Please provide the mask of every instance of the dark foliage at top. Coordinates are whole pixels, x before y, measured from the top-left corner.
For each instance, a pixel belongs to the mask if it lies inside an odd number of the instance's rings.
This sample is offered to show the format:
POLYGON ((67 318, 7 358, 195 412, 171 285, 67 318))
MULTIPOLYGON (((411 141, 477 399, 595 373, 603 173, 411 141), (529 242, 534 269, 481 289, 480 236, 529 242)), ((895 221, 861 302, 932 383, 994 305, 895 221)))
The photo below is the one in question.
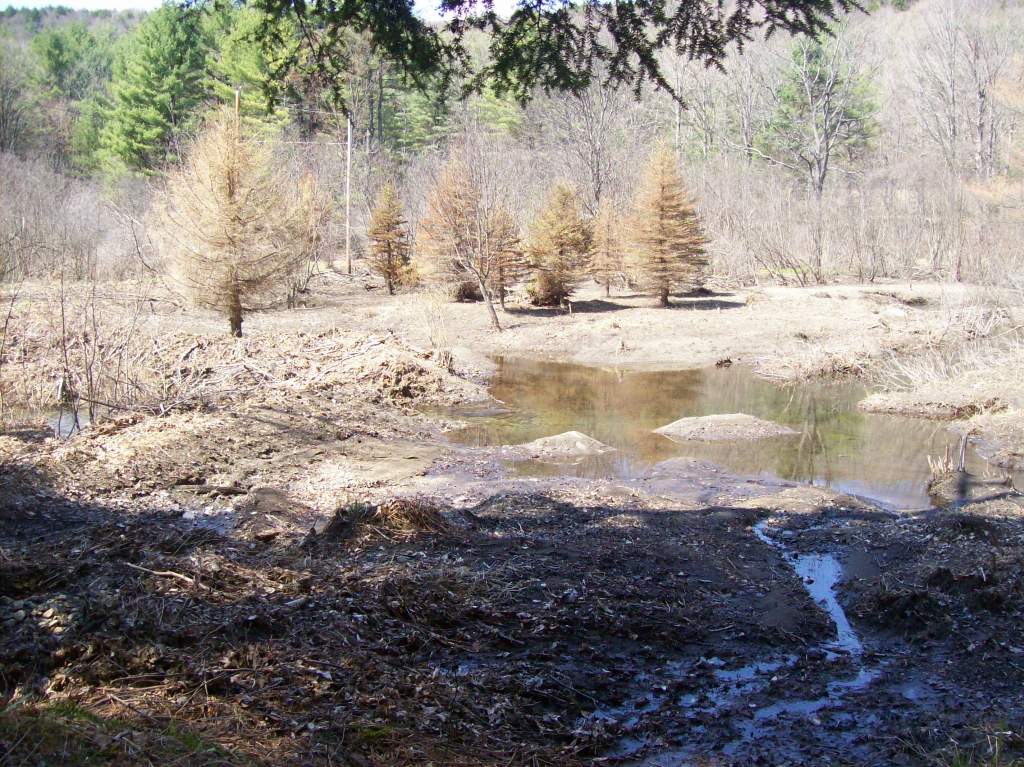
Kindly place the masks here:
POLYGON ((646 83, 671 91, 657 61, 658 52, 668 50, 711 66, 720 66, 732 44, 740 47, 759 30, 768 35, 780 30, 811 35, 824 34, 840 13, 861 7, 857 0, 738 0, 728 5, 720 0, 637 0, 612 3, 590 0, 574 5, 564 0, 520 0, 508 20, 500 17, 491 0, 441 0, 442 22, 432 25, 414 15, 412 0, 250 0, 249 4, 271 15, 263 30, 264 40, 271 43, 280 32, 272 21, 293 14, 299 21, 305 47, 279 64, 284 69, 301 69, 305 75, 330 83, 347 67, 344 38, 352 32, 367 32, 377 50, 398 63, 414 81, 461 82, 469 93, 487 86, 525 102, 533 88, 579 92, 590 85, 599 71, 605 83, 627 84, 638 92, 646 83), (486 63, 474 62, 466 37, 477 30, 490 34, 486 63))

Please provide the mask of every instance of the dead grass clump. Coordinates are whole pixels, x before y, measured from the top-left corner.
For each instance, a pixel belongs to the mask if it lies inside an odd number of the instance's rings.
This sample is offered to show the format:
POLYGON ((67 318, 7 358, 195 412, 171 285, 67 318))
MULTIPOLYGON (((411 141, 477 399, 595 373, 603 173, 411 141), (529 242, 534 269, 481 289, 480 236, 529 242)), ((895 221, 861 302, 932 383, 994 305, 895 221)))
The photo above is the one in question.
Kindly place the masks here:
POLYGON ((381 525, 391 531, 413 535, 419 533, 450 534, 453 528, 435 505, 420 500, 399 498, 389 500, 380 505, 371 519, 371 521, 381 525))
POLYGON ((407 400, 420 398, 428 393, 431 388, 430 373, 411 361, 397 359, 385 361, 381 366, 379 382, 381 391, 389 400, 407 400))
POLYGON ((338 542, 351 539, 362 533, 378 533, 390 538, 411 538, 421 534, 451 535, 455 528, 445 518, 437 506, 418 499, 394 498, 376 506, 359 503, 344 504, 337 509, 320 536, 321 540, 338 542))

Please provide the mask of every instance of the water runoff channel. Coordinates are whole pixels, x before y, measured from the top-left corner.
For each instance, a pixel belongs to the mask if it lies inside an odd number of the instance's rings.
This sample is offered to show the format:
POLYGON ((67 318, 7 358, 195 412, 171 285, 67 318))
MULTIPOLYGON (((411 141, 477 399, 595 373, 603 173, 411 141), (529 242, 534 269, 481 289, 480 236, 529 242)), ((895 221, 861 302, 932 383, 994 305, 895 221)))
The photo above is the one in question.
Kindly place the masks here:
MULTIPOLYGON (((502 407, 460 413, 468 425, 448 434, 453 441, 478 447, 519 444, 570 431, 579 431, 616 449, 567 464, 532 460, 508 461, 506 470, 517 475, 634 479, 667 459, 683 456, 713 463, 736 475, 819 485, 863 498, 891 511, 928 508, 929 456, 941 456, 960 441, 946 425, 926 420, 862 412, 856 405, 868 392, 862 385, 813 382, 777 386, 737 367, 665 372, 631 371, 516 359, 499 359, 489 391, 502 407), (790 436, 748 441, 678 442, 656 434, 653 430, 681 418, 741 412, 791 428, 790 436)), ((841 708, 845 696, 867 688, 884 671, 884 661, 873 660, 838 600, 836 590, 843 577, 843 565, 834 553, 795 553, 785 542, 794 534, 773 531, 766 519, 752 529, 762 543, 776 550, 832 624, 833 636, 814 651, 835 667, 834 675, 817 697, 774 700, 763 706, 743 702, 767 689, 777 676, 802 662, 798 655, 770 655, 732 669, 716 656, 695 661, 711 669, 711 686, 698 694, 672 695, 670 682, 692 673, 694 661, 668 661, 656 680, 645 674, 637 678, 627 704, 596 710, 592 716, 633 728, 644 715, 671 704, 698 723, 690 730, 698 741, 707 716, 733 716, 736 737, 720 750, 725 755, 737 752, 789 717, 814 718, 820 710, 841 708)), ((652 751, 642 740, 623 739, 613 756, 644 767, 681 767, 700 757, 693 746, 656 750, 655 755, 628 759, 652 751)), ((968 470, 982 474, 988 463, 976 450, 967 450, 968 470)))

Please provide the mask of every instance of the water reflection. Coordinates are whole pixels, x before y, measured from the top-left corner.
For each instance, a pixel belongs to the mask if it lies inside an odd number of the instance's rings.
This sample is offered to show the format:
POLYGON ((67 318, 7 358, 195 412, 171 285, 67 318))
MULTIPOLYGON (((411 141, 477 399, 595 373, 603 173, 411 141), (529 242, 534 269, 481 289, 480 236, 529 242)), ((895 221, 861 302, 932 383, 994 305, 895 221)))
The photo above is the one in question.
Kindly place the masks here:
MULTIPOLYGON (((741 368, 662 372, 645 372, 501 358, 490 389, 493 396, 509 406, 511 412, 472 417, 471 424, 448 435, 455 441, 478 446, 516 444, 571 430, 580 431, 616 448, 616 452, 586 459, 570 467, 526 461, 510 465, 514 472, 534 475, 562 473, 591 477, 635 477, 656 463, 679 455, 706 460, 738 473, 820 484, 903 508, 927 506, 928 455, 940 456, 958 440, 942 423, 862 412, 855 407, 867 392, 862 385, 811 382, 782 386, 758 378, 741 368), (800 436, 741 442, 675 442, 651 431, 682 417, 721 413, 745 413, 797 429, 800 436)), ((969 469, 984 472, 984 461, 972 452, 969 469)))

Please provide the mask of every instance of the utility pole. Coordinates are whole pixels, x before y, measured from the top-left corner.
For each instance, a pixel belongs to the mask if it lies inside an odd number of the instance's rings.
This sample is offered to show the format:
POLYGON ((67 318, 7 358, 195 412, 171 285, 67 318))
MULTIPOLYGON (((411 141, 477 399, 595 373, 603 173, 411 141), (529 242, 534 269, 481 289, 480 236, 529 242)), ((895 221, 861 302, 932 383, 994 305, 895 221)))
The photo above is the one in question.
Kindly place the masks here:
POLYGON ((346 167, 345 194, 345 243, 347 270, 348 275, 352 275, 351 232, 350 209, 350 188, 351 166, 352 136, 352 124, 350 115, 346 114, 347 126, 346 167))

